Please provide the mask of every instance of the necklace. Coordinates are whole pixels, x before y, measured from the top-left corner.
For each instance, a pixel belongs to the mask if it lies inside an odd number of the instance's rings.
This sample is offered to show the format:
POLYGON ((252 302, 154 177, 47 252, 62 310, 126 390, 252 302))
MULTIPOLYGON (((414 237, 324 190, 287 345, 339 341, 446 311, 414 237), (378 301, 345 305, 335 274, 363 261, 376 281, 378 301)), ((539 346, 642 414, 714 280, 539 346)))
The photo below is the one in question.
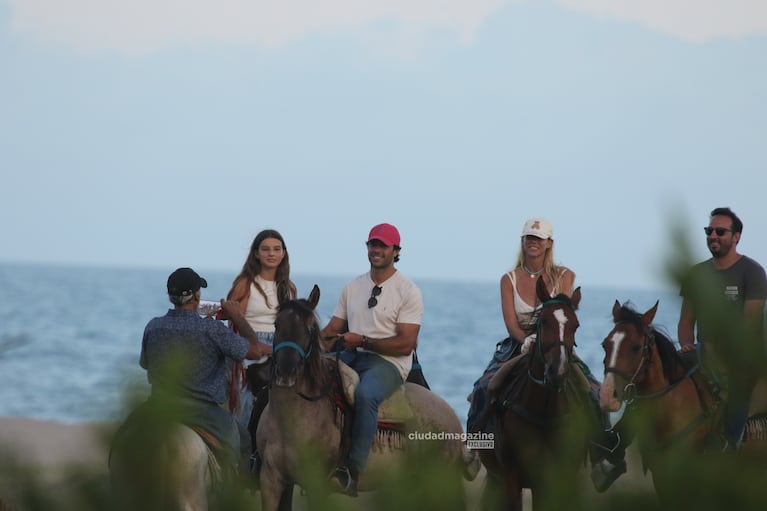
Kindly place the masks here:
POLYGON ((530 278, 534 278, 538 275, 543 271, 543 268, 540 269, 534 272, 527 268, 525 264, 522 265, 522 266, 524 270, 528 273, 530 278))

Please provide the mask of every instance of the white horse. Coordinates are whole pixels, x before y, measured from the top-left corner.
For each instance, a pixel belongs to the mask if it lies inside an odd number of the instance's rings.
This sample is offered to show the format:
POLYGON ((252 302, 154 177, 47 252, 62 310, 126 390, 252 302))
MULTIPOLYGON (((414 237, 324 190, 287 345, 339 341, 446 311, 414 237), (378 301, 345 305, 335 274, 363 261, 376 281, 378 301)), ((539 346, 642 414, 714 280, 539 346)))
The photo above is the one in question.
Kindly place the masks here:
POLYGON ((113 445, 109 461, 110 477, 116 506, 120 509, 148 511, 207 511, 209 494, 213 483, 221 479, 221 469, 213 453, 198 433, 189 427, 179 424, 172 424, 159 434, 155 431, 126 430, 120 434, 113 445))

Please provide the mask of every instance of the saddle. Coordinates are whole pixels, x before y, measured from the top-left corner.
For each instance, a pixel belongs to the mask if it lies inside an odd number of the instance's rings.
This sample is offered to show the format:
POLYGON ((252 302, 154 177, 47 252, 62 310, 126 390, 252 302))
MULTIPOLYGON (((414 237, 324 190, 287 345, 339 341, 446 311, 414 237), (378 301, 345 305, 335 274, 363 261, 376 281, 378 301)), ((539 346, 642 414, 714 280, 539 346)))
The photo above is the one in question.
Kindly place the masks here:
MULTIPOLYGON (((406 395, 404 383, 388 398, 379 406, 378 413, 378 420, 379 424, 402 424, 411 421, 415 417, 406 395)), ((353 407, 355 390, 359 382, 359 376, 356 371, 339 359, 338 366, 342 388, 342 393, 348 404, 353 407)))
MULTIPOLYGON (((480 428, 494 429, 494 425, 489 423, 494 419, 493 415, 503 409, 511 409, 518 415, 531 422, 544 426, 537 418, 529 414, 525 408, 516 402, 519 395, 526 383, 527 377, 526 373, 527 369, 526 361, 530 354, 515 356, 503 364, 489 382, 487 389, 490 405, 478 422, 480 428)), ((591 384, 587 378, 583 364, 578 358, 572 362, 573 377, 568 380, 564 390, 570 398, 574 400, 574 406, 590 409, 589 396, 593 391, 591 384)))

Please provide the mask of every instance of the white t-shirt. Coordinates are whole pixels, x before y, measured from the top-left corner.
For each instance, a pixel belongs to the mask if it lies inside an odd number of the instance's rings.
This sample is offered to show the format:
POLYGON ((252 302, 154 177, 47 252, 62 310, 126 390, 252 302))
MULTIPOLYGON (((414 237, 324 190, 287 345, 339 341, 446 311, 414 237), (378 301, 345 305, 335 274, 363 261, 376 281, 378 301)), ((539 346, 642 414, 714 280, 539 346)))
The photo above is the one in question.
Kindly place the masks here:
MULTIPOLYGON (((375 339, 381 339, 396 336, 396 325, 400 323, 421 325, 423 316, 423 302, 421 293, 417 286, 397 270, 392 276, 381 284, 381 293, 377 296, 378 304, 370 309, 368 303, 375 285, 369 272, 359 276, 347 284, 342 291, 333 315, 348 322, 348 330, 375 339)), ((395 365, 405 381, 412 366, 412 353, 405 356, 389 356, 370 351, 395 365)))

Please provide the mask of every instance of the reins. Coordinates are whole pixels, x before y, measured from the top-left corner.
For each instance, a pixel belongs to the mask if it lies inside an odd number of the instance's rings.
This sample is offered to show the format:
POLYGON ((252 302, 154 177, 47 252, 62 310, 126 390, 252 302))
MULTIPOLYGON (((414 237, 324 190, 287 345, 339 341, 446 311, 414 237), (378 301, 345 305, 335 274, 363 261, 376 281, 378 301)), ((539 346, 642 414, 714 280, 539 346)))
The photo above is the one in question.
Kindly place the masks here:
MULTIPOLYGON (((553 305, 562 305, 570 307, 570 303, 566 301, 558 299, 551 299, 542 303, 540 311, 536 320, 536 335, 535 348, 534 352, 537 360, 541 361, 545 365, 544 354, 554 347, 567 346, 564 342, 560 340, 547 346, 545 350, 542 347, 542 312, 544 308, 553 305)), ((548 382, 545 370, 542 379, 537 378, 532 372, 532 362, 527 373, 529 379, 539 386, 548 386, 548 382)), ((562 390, 562 386, 557 388, 558 392, 562 390)))

